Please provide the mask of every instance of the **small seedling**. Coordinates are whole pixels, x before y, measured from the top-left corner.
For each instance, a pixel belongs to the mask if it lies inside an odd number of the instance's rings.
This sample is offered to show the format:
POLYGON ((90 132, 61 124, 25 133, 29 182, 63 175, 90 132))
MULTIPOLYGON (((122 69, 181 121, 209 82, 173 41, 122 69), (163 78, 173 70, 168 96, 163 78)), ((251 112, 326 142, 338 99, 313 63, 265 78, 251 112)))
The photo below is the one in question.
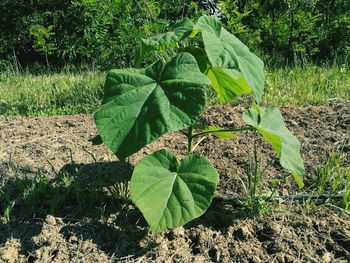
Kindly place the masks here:
POLYGON ((267 206, 270 200, 274 196, 276 188, 269 196, 265 196, 261 194, 261 184, 263 181, 263 177, 265 176, 268 169, 272 162, 268 162, 264 167, 261 167, 261 161, 258 155, 257 147, 256 134, 254 134, 253 151, 252 157, 250 163, 246 163, 244 168, 245 174, 247 178, 247 182, 245 183, 242 181, 246 194, 242 204, 254 214, 261 214, 267 211, 267 206))
POLYGON ((211 163, 202 156, 193 153, 194 139, 210 134, 220 138, 234 138, 238 132, 249 130, 260 132, 276 152, 282 166, 290 171, 299 186, 304 186, 301 177, 304 172, 304 168, 300 153, 300 144, 285 126, 281 113, 277 108, 266 109, 259 106, 263 94, 265 78, 263 62, 238 39, 227 31, 215 16, 203 16, 195 23, 186 18, 176 23, 174 31, 166 33, 142 40, 142 44, 136 59, 135 68, 119 69, 112 70, 107 74, 102 104, 93 116, 100 136, 94 139, 94 143, 103 142, 120 160, 124 160, 144 147, 169 132, 180 130, 188 137, 188 156, 179 161, 173 153, 166 150, 160 150, 140 160, 136 165, 131 179, 130 190, 131 199, 141 211, 154 233, 182 225, 202 215, 210 205, 219 180, 218 173, 211 163), (198 125, 197 121, 204 110, 207 102, 207 94, 208 86, 214 90, 220 103, 226 103, 243 94, 252 94, 255 101, 250 109, 242 114, 247 127, 226 129, 204 125, 198 125), (170 48, 177 54, 169 60, 158 60, 142 69, 143 57, 149 52, 161 52, 170 48))

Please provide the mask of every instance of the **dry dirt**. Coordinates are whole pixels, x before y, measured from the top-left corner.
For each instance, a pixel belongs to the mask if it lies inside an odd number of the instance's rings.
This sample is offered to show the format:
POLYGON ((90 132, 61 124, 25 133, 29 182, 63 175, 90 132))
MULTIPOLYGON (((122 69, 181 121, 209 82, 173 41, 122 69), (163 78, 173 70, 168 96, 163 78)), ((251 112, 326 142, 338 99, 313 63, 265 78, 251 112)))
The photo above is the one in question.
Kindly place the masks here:
MULTIPOLYGON (((156 262, 350 262, 350 217, 333 207, 323 206, 317 209, 311 205, 274 204, 269 213, 258 216, 248 215, 235 207, 215 202, 205 215, 183 227, 155 236, 150 234, 139 212, 131 204, 120 204, 118 210, 111 214, 104 221, 86 218, 73 219, 50 214, 43 218, 28 219, 24 222, 0 223, 0 262, 156 262)), ((98 163, 102 168, 106 162, 115 161, 115 157, 103 146, 92 146, 87 139, 93 137, 96 132, 91 116, 83 115, 33 118, 13 117, 0 117, 0 164, 10 164, 29 173, 44 173, 53 178, 57 172, 73 162, 85 168, 86 172, 95 173, 90 163, 98 163)), ((333 148, 337 152, 343 152, 350 161, 350 102, 332 101, 329 106, 287 107, 281 109, 287 125, 301 141, 303 158, 305 162, 306 172, 304 179, 307 189, 313 185, 316 168, 324 162, 333 148)), ((280 186, 275 194, 292 194, 299 191, 287 172, 280 168, 270 148, 261 138, 250 133, 242 133, 237 140, 218 140, 212 137, 206 138, 196 151, 209 159, 219 171, 221 180, 216 194, 220 196, 225 195, 243 195, 246 178, 244 171, 245 164, 251 161, 254 138, 259 146, 259 155, 263 163, 272 158, 274 160, 266 175, 263 189, 271 189, 277 179, 280 186)), ((226 127, 239 127, 243 125, 240 114, 244 108, 227 106, 215 106, 208 108, 201 121, 226 127)), ((181 133, 175 132, 164 136, 129 159, 132 165, 143 156, 161 148, 168 148, 174 151, 180 158, 186 154, 186 139, 181 133)), ((8 176, 5 169, 0 171, 0 188, 8 176)), ((111 169, 104 169, 101 173, 112 173, 111 169)))

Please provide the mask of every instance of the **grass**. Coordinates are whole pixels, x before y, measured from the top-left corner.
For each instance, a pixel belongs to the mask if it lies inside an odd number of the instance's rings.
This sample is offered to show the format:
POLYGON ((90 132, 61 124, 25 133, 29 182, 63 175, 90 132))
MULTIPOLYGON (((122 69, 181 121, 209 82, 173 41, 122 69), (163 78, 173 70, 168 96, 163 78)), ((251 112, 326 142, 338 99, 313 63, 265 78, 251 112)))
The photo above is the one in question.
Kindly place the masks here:
POLYGON ((104 80, 104 73, 88 71, 79 73, 61 73, 38 75, 33 75, 28 73, 6 72, 0 73, 0 114, 9 115, 22 115, 29 116, 52 115, 60 115, 82 113, 92 113, 98 106, 102 97, 102 87, 104 80))
MULTIPOLYGON (((90 164, 79 165, 72 161, 59 171, 54 171, 55 177, 39 172, 34 172, 19 168, 9 162, 0 165, 0 175, 2 174, 0 185, 0 223, 28 219, 36 217, 43 218, 49 214, 61 217, 79 218, 84 217, 101 218, 101 211, 110 212, 118 205, 125 202, 129 204, 128 199, 129 195, 128 184, 133 168, 127 164, 116 163, 112 164, 95 162, 90 164), (104 172, 112 169, 116 172, 108 173, 104 172)), ((345 212, 350 212, 350 167, 346 154, 332 151, 325 163, 318 166, 314 182, 307 190, 307 194, 329 194, 329 199, 324 204, 333 205, 345 212), (340 194, 344 195, 340 201, 332 200, 332 195, 340 194)), ((273 200, 264 198, 261 192, 261 183, 265 169, 255 171, 258 175, 246 174, 249 180, 243 206, 249 213, 260 214, 270 211, 269 204, 273 205, 273 200)), ((254 173, 255 167, 248 167, 249 173, 254 173)), ((258 166, 257 159, 251 165, 258 166)), ((309 204, 317 204, 310 200, 309 204)))
POLYGON ((264 99, 264 102, 269 105, 322 105, 327 104, 329 99, 336 98, 350 100, 350 72, 349 68, 345 66, 338 66, 334 65, 330 66, 326 65, 322 66, 309 65, 302 67, 289 67, 269 70, 267 71, 266 92, 264 99))
POLYGON ((54 179, 48 174, 21 169, 10 163, 11 162, 0 165, 0 172, 3 176, 0 185, 0 221, 10 222, 9 221, 40 217, 44 218, 48 214, 53 214, 59 216, 70 216, 81 215, 94 217, 99 215, 99 211, 105 206, 113 206, 117 203, 124 202, 128 196, 128 182, 130 178, 131 168, 126 164, 113 163, 115 164, 101 163, 97 162, 85 165, 78 165, 73 161, 59 171, 55 171, 54 179), (109 169, 118 169, 119 173, 104 173, 104 167, 109 167, 109 169))
MULTIPOLYGON (((100 72, 88 71, 77 73, 66 72, 34 75, 27 72, 23 73, 13 71, 4 71, 0 73, 0 114, 5 115, 22 115, 26 116, 59 115, 83 113, 92 113, 98 106, 102 98, 102 90, 105 74, 100 72)), ((334 98, 338 98, 350 100, 350 70, 344 66, 331 66, 325 65, 320 67, 312 65, 301 67, 290 67, 275 69, 268 69, 266 73, 266 92, 264 98, 264 104, 271 105, 319 105, 326 104, 329 99, 334 98)))
POLYGON ((315 180, 313 186, 317 194, 322 194, 327 193, 331 199, 332 195, 340 194, 344 195, 339 206, 346 210, 350 212, 350 162, 347 157, 346 153, 337 153, 333 150, 329 155, 326 161, 321 165, 317 167, 315 180))

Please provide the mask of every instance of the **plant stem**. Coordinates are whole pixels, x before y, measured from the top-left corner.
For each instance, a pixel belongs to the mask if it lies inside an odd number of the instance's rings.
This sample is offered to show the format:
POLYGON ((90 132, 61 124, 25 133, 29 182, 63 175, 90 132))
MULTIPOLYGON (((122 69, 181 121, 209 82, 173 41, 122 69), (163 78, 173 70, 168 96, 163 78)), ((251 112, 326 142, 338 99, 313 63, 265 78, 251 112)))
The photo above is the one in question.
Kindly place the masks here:
POLYGON ((194 139, 193 132, 193 126, 191 125, 188 129, 187 137, 188 139, 188 154, 191 154, 192 153, 193 137, 194 139))
POLYGON ((235 128, 231 129, 224 129, 224 130, 222 129, 206 131, 200 132, 192 135, 193 138, 199 136, 211 133, 226 132, 237 132, 250 130, 254 130, 254 128, 249 126, 247 127, 239 128, 233 129, 235 128))
POLYGON ((256 137, 256 133, 254 133, 254 140, 253 151, 254 165, 253 178, 253 182, 252 195, 251 197, 253 201, 253 205, 255 209, 256 203, 256 198, 257 200, 256 192, 258 184, 258 159, 257 154, 256 137))

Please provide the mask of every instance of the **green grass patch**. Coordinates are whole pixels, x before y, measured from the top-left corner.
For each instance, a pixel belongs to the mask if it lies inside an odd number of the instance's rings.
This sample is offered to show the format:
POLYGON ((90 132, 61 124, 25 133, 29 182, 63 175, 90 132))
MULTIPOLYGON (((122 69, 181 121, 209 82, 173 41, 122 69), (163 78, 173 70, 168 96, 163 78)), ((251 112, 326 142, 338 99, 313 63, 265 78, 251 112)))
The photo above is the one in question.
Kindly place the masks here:
POLYGON ((102 90, 105 74, 91 71, 92 72, 72 73, 61 73, 38 75, 34 75, 27 73, 22 74, 18 73, 12 73, 6 72, 0 73, 0 114, 9 115, 23 115, 27 116, 50 115, 58 115, 82 113, 91 113, 97 108, 103 95, 102 90))
MULTIPOLYGON (((102 90, 106 74, 99 72, 88 71, 77 73, 69 73, 71 72, 35 75, 28 73, 21 73, 10 71, 5 72, 0 72, 0 115, 22 115, 26 116, 59 115, 83 113, 92 113, 98 107, 103 95, 102 90)), ((322 105, 327 104, 328 100, 334 98, 338 98, 350 100, 350 70, 344 66, 319 66, 309 65, 302 67, 300 66, 266 70, 266 81, 265 94, 263 98, 264 104, 271 105, 322 105)))
POLYGON ((333 98, 338 98, 348 100, 350 99, 350 71, 348 67, 344 66, 321 66, 309 65, 304 67, 298 66, 267 70, 264 103, 271 105, 323 105, 333 98))

